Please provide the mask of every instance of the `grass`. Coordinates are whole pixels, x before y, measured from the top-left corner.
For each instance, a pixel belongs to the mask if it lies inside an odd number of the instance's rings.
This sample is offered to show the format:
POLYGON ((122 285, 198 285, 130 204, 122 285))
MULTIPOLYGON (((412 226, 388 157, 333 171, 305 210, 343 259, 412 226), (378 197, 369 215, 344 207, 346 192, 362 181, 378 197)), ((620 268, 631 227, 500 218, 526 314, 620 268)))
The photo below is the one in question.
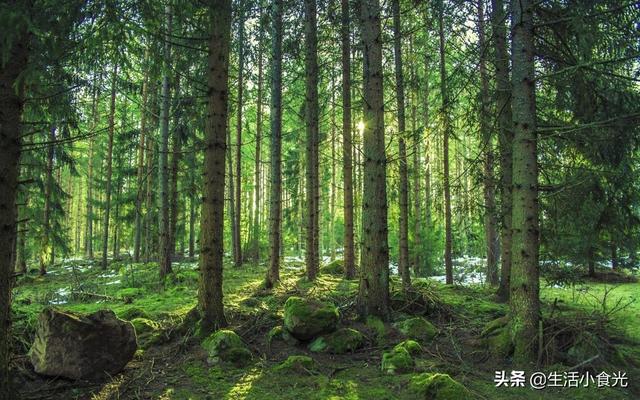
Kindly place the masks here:
MULTIPOLYGON (((383 325, 353 321, 353 299, 357 291, 357 281, 347 281, 333 275, 321 275, 315 283, 307 281, 302 271, 283 267, 281 284, 271 291, 262 289, 265 267, 246 265, 241 268, 226 267, 224 274, 225 307, 232 327, 249 346, 255 357, 250 365, 241 369, 229 366, 208 366, 199 346, 192 342, 186 345, 160 344, 139 353, 135 362, 142 366, 127 368, 120 383, 81 390, 68 383, 69 388, 57 398, 85 398, 234 399, 421 399, 409 386, 411 377, 420 372, 446 372, 467 387, 476 399, 626 399, 640 396, 637 386, 632 389, 561 388, 536 391, 529 388, 496 388, 492 379, 495 370, 512 370, 509 362, 486 359, 486 351, 476 342, 485 323, 508 313, 508 305, 495 302, 492 290, 481 286, 448 286, 422 279, 415 279, 413 284, 440 307, 428 317, 437 327, 441 334, 416 357, 416 371, 407 374, 387 375, 380 370, 381 355, 403 339, 386 323, 387 338, 378 340, 385 330, 383 325), (282 308, 287 298, 292 295, 313 297, 332 302, 341 308, 342 324, 362 330, 370 344, 352 354, 340 355, 310 354, 304 346, 291 347, 284 345, 268 350, 265 341, 266 332, 282 322, 282 308), (292 354, 308 354, 318 362, 319 372, 299 373, 276 369, 277 365, 292 354)), ((25 354, 32 340, 37 314, 52 302, 64 302, 54 306, 66 310, 86 313, 109 307, 120 316, 133 307, 141 310, 167 330, 176 325, 196 303, 198 274, 195 262, 175 264, 173 275, 160 285, 155 264, 113 263, 106 272, 96 266, 78 263, 59 266, 47 277, 21 277, 14 291, 14 332, 17 352, 25 354)), ((613 337, 618 348, 639 364, 632 365, 609 365, 612 369, 626 371, 636 386, 640 375, 640 302, 631 302, 638 294, 639 284, 608 285, 600 283, 589 283, 577 290, 542 287, 543 314, 548 315, 554 303, 563 315, 609 311, 616 305, 629 304, 610 315, 613 337)), ((406 309, 395 309, 394 319, 403 319, 412 313, 406 309)), ((393 277, 391 286, 397 291, 401 284, 393 277)), ((568 366, 556 365, 548 368, 562 369, 568 366)))

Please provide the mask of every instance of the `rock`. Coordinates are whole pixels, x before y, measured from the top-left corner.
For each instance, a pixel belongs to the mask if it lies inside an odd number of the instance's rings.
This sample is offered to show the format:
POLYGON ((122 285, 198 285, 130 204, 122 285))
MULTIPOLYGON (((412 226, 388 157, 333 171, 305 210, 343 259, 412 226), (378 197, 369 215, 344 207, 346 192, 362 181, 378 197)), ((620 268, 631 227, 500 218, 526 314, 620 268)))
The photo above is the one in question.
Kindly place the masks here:
POLYGON ((311 372, 317 371, 317 364, 314 359, 310 357, 302 355, 292 355, 280 364, 273 369, 279 371, 289 371, 297 373, 305 373, 309 374, 311 372))
POLYGON ((372 330, 375 334, 375 340, 377 344, 382 344, 386 342, 387 334, 387 329, 384 323, 380 318, 373 316, 368 316, 366 320, 366 325, 368 329, 372 330))
POLYGON ((309 350, 313 352, 322 352, 334 354, 342 354, 355 351, 363 345, 364 341, 364 336, 359 331, 349 328, 342 328, 330 334, 316 338, 309 346, 309 350))
POLYGON ((437 335, 437 329, 432 323, 421 317, 414 317, 400 322, 395 325, 405 336, 411 339, 424 342, 429 341, 437 335))
POLYGON ((509 318, 506 316, 494 320, 488 323, 483 330, 481 334, 485 347, 489 348, 490 353, 497 359, 506 359, 514 352, 514 345, 508 328, 509 318))
POLYGON ((403 347, 396 347, 392 351, 386 352, 383 355, 381 366, 382 371, 389 374, 404 373, 412 371, 415 365, 415 362, 407 350, 403 347))
POLYGON ((291 335, 300 340, 307 341, 312 339, 322 334, 333 332, 336 328, 339 315, 336 306, 311 299, 305 299, 293 296, 287 299, 284 308, 284 326, 291 335))
POLYGON ((234 332, 230 330, 218 330, 212 334, 202 342, 202 347, 207 351, 208 355, 207 361, 211 365, 217 364, 221 362, 226 362, 241 366, 246 365, 252 358, 252 354, 243 342, 241 338, 234 332))
POLYGON ((150 318, 148 314, 142 309, 138 307, 131 307, 126 310, 122 312, 119 314, 119 318, 130 321, 136 318, 143 318, 148 319, 150 318))
POLYGON ((408 339, 396 345, 394 349, 404 348, 410 355, 416 355, 422 352, 422 346, 417 342, 413 340, 409 339, 408 339))
POLYGON ((338 276, 340 276, 344 275, 344 273, 343 260, 339 259, 335 259, 337 260, 332 261, 327 264, 323 265, 320 269, 320 272, 323 274, 338 276))
POLYGON ((270 330, 267 335, 268 344, 270 345, 274 340, 280 340, 292 346, 299 344, 299 341, 295 338, 282 326, 276 326, 270 330))
POLYGON ((491 321, 486 325, 481 334, 482 337, 486 337, 490 336, 507 325, 509 321, 509 316, 504 316, 491 321))
POLYGON ((47 308, 38 317, 35 340, 29 352, 30 358, 36 372, 43 375, 64 377, 72 379, 98 379, 119 373, 132 358, 137 348, 135 330, 131 323, 118 319, 112 310, 101 310, 89 315, 70 313, 47 308))
POLYGON ((463 385, 451 378, 448 374, 436 373, 423 373, 413 377, 411 381, 411 389, 421 394, 423 398, 431 400, 451 400, 466 399, 471 397, 470 393, 463 385))

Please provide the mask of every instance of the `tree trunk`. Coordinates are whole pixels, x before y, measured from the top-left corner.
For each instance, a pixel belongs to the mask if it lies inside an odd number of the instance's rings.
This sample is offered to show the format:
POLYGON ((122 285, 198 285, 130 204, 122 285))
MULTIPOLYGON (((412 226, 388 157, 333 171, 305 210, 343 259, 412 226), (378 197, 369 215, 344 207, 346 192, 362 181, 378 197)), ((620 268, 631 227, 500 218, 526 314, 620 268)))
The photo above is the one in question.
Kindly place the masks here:
POLYGON ((144 156, 145 152, 146 132, 148 88, 148 77, 145 75, 142 92, 141 118, 141 122, 138 153, 137 168, 136 204, 135 213, 134 250, 134 262, 139 262, 140 258, 140 254, 142 231, 142 206, 144 195, 143 185, 145 180, 144 156))
POLYGON ((170 94, 168 70, 170 65, 171 55, 171 48, 169 36, 172 31, 172 14, 171 5, 167 3, 165 11, 167 35, 164 46, 164 67, 162 75, 162 88, 161 99, 162 97, 160 120, 161 125, 159 146, 158 177, 159 182, 158 205, 159 216, 158 220, 159 226, 158 230, 159 234, 159 273, 161 281, 172 271, 171 263, 170 216, 168 178, 169 180, 168 161, 169 125, 170 99, 170 94))
POLYGON ((39 262, 39 275, 46 275, 47 269, 51 264, 54 244, 51 238, 51 228, 50 224, 51 214, 51 200, 54 181, 53 176, 54 160, 54 156, 56 136, 56 126, 52 125, 50 129, 49 142, 47 153, 47 161, 45 175, 44 200, 43 221, 41 244, 39 262))
POLYGON ((170 254, 170 258, 172 258, 176 251, 176 242, 178 234, 178 222, 181 208, 180 205, 180 200, 178 191, 179 169, 182 156, 182 144, 183 138, 187 136, 180 130, 186 129, 184 125, 182 125, 173 137, 173 146, 171 164, 171 174, 170 217, 170 227, 169 231, 170 241, 169 248, 170 254))
POLYGON ((252 253, 256 265, 260 259, 260 240, 261 230, 260 205, 262 200, 261 191, 261 155, 262 129, 263 111, 262 109, 263 95, 263 27, 261 23, 258 44, 258 68, 257 97, 256 129, 255 160, 255 184, 254 191, 255 197, 253 213, 252 253))
POLYGON ((306 136, 306 207, 307 211, 306 242, 305 256, 307 277, 310 281, 315 279, 319 270, 319 189, 318 178, 319 174, 318 143, 319 138, 318 117, 319 112, 318 95, 318 75, 316 5, 316 0, 305 0, 305 63, 306 85, 305 110, 306 136))
MULTIPOLYGON (((422 253, 424 246, 422 236, 422 224, 424 224, 422 215, 421 174, 423 167, 420 161, 421 147, 421 134, 417 127, 417 102, 415 88, 416 80, 415 65, 413 61, 411 64, 411 79, 414 86, 411 97, 411 123, 413 146, 413 194, 414 198, 413 203, 414 208, 413 223, 413 269, 416 276, 421 275, 424 269, 423 266, 422 253)), ((410 54, 413 54, 413 41, 411 41, 410 54)))
POLYGON ((493 35, 493 42, 495 46, 495 57, 494 61, 496 81, 496 94, 499 132, 500 178, 500 218, 501 228, 500 232, 501 250, 500 256, 501 260, 500 285, 497 293, 499 298, 505 301, 509 299, 511 268, 512 220, 512 162, 513 128, 511 101, 511 84, 509 78, 509 56, 507 50, 505 22, 506 16, 503 0, 492 0, 492 8, 491 19, 493 35))
POLYGON ((498 275, 498 268, 499 244, 497 232, 497 228, 494 179, 493 172, 493 149, 489 109, 490 105, 489 84, 489 80, 486 68, 486 57, 488 50, 486 47, 484 27, 484 0, 478 0, 478 22, 480 57, 479 64, 481 85, 480 94, 480 132, 484 151, 483 170, 484 204, 484 226, 487 258, 486 281, 490 286, 497 286, 499 282, 498 275))
POLYGON ((335 219, 336 197, 336 188, 337 190, 336 181, 336 106, 334 78, 332 75, 331 80, 331 125, 330 129, 331 133, 331 185, 330 190, 329 231, 329 240, 330 260, 333 261, 336 257, 336 247, 334 238, 335 234, 335 219))
POLYGON ((343 153, 343 180, 344 190, 343 194, 344 198, 344 272, 346 279, 354 279, 356 274, 354 256, 354 209, 353 186, 353 175, 352 156, 353 148, 351 124, 351 62, 350 55, 351 51, 350 47, 350 19, 349 0, 341 0, 341 11, 342 15, 341 26, 342 56, 341 55, 342 67, 342 100, 343 104, 342 117, 343 153))
POLYGON ((511 308, 511 333, 515 344, 514 359, 515 365, 535 362, 540 318, 539 289, 539 236, 538 194, 537 171, 537 146, 534 63, 533 22, 534 4, 529 0, 512 0, 512 19, 513 32, 512 41, 513 83, 512 99, 514 135, 513 150, 513 201, 512 222, 513 226, 511 288, 510 304, 511 308))
POLYGON ((14 398, 15 393, 12 387, 9 365, 11 357, 11 302, 13 274, 13 266, 11 262, 13 255, 16 230, 16 197, 18 185, 20 150, 21 122, 24 102, 23 95, 23 80, 17 90, 18 80, 27 67, 29 35, 24 27, 16 33, 8 51, 6 62, 0 64, 0 169, 3 179, 0 179, 0 233, 0 239, 4 245, 0 247, 0 400, 8 400, 14 398))
POLYGON ((450 107, 450 103, 447 86, 446 62, 445 55, 444 16, 444 2, 441 0, 439 12, 439 43, 440 65, 440 78, 442 102, 443 136, 443 178, 445 226, 445 250, 444 259, 445 263, 446 285, 453 285, 452 247, 451 196, 450 190, 449 167, 449 139, 451 134, 450 107))
POLYGON ((108 244, 109 234, 109 224, 111 201, 112 169, 113 142, 114 138, 115 122, 115 107, 116 93, 117 71, 118 67, 115 63, 112 73, 111 91, 110 100, 110 108, 108 126, 108 139, 106 159, 106 165, 105 178, 106 182, 105 191, 105 197, 103 217, 102 255, 101 264, 102 269, 107 269, 107 263, 108 244))
POLYGON ((199 309, 202 317, 201 329, 207 333, 223 327, 227 324, 224 314, 222 285, 223 281, 223 255, 225 168, 226 138, 228 127, 228 77, 231 33, 231 0, 212 0, 210 10, 211 35, 209 45, 208 68, 208 101, 205 135, 204 183, 201 226, 200 280, 198 298, 199 309))
POLYGON ((245 12, 243 2, 244 1, 240 0, 238 5, 239 13, 239 27, 238 50, 239 65, 238 74, 238 91, 237 104, 236 127, 236 145, 235 152, 236 156, 235 161, 236 166, 235 171, 235 202, 234 222, 235 228, 233 231, 233 243, 234 265, 239 268, 243 262, 242 253, 241 226, 241 195, 242 191, 241 184, 242 173, 241 169, 242 163, 242 127, 243 109, 244 79, 244 60, 245 56, 244 51, 245 41, 244 36, 245 12))
POLYGON ((611 244, 611 260, 612 270, 617 270, 619 262, 617 254, 617 247, 615 243, 613 241, 611 244))
POLYGON ((399 159, 399 178, 400 182, 399 193, 399 270, 404 290, 408 289, 411 285, 409 265, 408 224, 409 214, 408 177, 406 147, 405 138, 405 99, 402 54, 402 41, 399 0, 393 0, 392 4, 393 14, 394 50, 397 110, 399 159))
POLYGON ((358 298, 359 311, 362 316, 375 315, 386 321, 390 319, 389 302, 389 252, 387 240, 388 233, 387 220, 386 171, 383 87, 381 20, 380 0, 359 0, 364 60, 363 88, 364 112, 363 153, 364 159, 362 209, 362 228, 361 275, 358 298))
POLYGON ((267 288, 272 287, 279 281, 280 247, 281 223, 281 191, 282 187, 281 170, 282 99, 282 52, 283 30, 283 0, 274 0, 272 6, 272 22, 273 26, 272 41, 271 90, 270 121, 271 138, 270 159, 270 202, 269 225, 270 261, 265 284, 267 288))

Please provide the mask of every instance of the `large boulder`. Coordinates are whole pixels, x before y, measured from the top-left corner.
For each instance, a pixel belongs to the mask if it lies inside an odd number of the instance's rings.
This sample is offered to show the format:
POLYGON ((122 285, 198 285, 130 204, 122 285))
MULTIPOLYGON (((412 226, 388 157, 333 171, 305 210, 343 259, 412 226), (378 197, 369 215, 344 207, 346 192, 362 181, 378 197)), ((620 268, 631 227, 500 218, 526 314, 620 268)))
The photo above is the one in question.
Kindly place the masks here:
POLYGON ((293 296, 287 299, 284 308, 284 325, 287 331, 298 340, 307 341, 312 339, 322 334, 333 332, 336 328, 339 316, 337 308, 333 305, 315 300, 311 299, 305 299, 293 296))
POLYGON ((87 315, 59 311, 48 307, 38 317, 35 339, 29 353, 30 358, 36 372, 43 375, 64 377, 74 379, 99 379, 120 372, 132 358, 137 348, 135 331, 133 325, 129 322, 118 319, 112 310, 103 310, 87 315))

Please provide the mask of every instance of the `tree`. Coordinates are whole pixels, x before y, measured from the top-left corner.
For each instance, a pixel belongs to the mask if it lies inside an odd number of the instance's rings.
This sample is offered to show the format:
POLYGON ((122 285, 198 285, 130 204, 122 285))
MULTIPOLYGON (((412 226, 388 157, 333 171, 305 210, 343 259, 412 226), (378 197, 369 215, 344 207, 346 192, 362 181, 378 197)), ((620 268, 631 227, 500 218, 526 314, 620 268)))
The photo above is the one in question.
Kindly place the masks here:
POLYGON ((202 331, 208 332, 224 327, 227 323, 224 314, 222 286, 223 276, 222 259, 223 255, 224 197, 226 138, 228 126, 228 98, 229 94, 228 79, 231 32, 231 0, 211 0, 209 11, 211 34, 209 45, 208 68, 208 98, 205 143, 204 180, 201 228, 200 281, 198 299, 199 308, 202 315, 202 331))
POLYGON ((108 139, 106 159, 105 183, 105 201, 103 221, 102 252, 101 265, 102 269, 107 269, 107 264, 109 228, 111 204, 112 184, 113 147, 115 127, 115 114, 117 77, 118 65, 115 63, 112 70, 111 83, 110 106, 108 126, 108 139))
POLYGON ((318 115, 319 111, 318 98, 318 71, 317 48, 316 0, 305 0, 305 37, 306 41, 305 64, 306 81, 305 110, 306 136, 306 202, 307 214, 306 247, 305 252, 307 276, 310 281, 315 279, 319 269, 319 198, 319 165, 318 146, 319 138, 318 115))
POLYGON ((401 275, 403 286, 406 289, 411 286, 409 263, 408 230, 409 214, 408 210, 409 206, 408 191, 408 178, 407 159, 405 137, 405 105, 404 82, 402 55, 402 43, 400 13, 400 4, 399 0, 393 0, 392 4, 393 14, 394 51, 396 86, 397 113, 398 129, 399 163, 399 175, 400 179, 399 196, 399 206, 400 210, 399 227, 399 260, 398 267, 401 275))
POLYGON ((273 287, 279 280, 281 233, 281 218, 282 202, 281 193, 282 189, 281 166, 282 107, 282 74, 283 4, 283 0, 272 0, 272 46, 271 69, 271 89, 270 122, 271 139, 270 148, 270 189, 269 230, 270 260, 265 283, 267 288, 273 287))
POLYGON ((385 320, 389 320, 389 252, 387 240, 388 229, 387 222, 386 168, 384 115, 382 57, 381 14, 379 0, 358 0, 362 37, 364 70, 363 77, 364 118, 363 143, 364 169, 363 174, 361 272, 358 297, 360 315, 373 315, 385 320))
POLYGON ((513 156, 512 265, 510 289, 511 333, 515 346, 514 361, 521 364, 535 362, 540 318, 539 289, 539 248, 537 138, 536 124, 533 27, 534 3, 528 0, 514 0, 511 4, 513 32, 512 40, 513 84, 512 98, 514 137, 513 146, 513 156))
POLYGON ((237 267, 241 266, 243 260, 242 255, 241 228, 241 196, 242 190, 241 183, 242 173, 241 169, 242 163, 242 133, 243 111, 244 101, 243 97, 244 93, 244 84, 245 54, 244 49, 245 45, 244 41, 245 31, 245 4, 241 0, 238 5, 239 19, 238 54, 238 84, 236 124, 235 171, 235 193, 232 195, 235 196, 234 204, 235 208, 233 215, 233 222, 234 226, 233 233, 233 255, 234 265, 237 267))
POLYGON ((444 3, 442 0, 439 5, 439 17, 438 21, 439 37, 440 73, 440 80, 442 104, 441 114, 443 126, 443 178, 445 225, 445 252, 444 256, 446 279, 446 284, 453 284, 452 245, 451 199, 449 169, 449 141, 451 134, 450 107, 450 100, 447 85, 447 79, 445 49, 444 18, 444 3))
POLYGON ((479 64, 481 86, 480 91, 480 133, 482 140, 482 146, 484 151, 483 170, 484 205, 484 226, 487 258, 486 273, 486 280, 490 285, 495 286, 499 284, 497 265, 498 261, 499 245, 497 229, 494 180, 493 173, 493 148, 490 121, 490 116, 489 105, 490 101, 489 88, 489 79, 486 68, 486 56, 488 52, 485 41, 484 22, 484 0, 478 0, 478 30, 480 59, 479 64))
POLYGON ((507 51, 505 21, 506 17, 503 0, 492 0, 492 10, 491 14, 492 36, 495 48, 494 55, 494 60, 496 88, 496 110, 498 114, 500 170, 500 219, 501 227, 500 232, 501 252, 500 257, 501 261, 500 282, 498 293, 499 298, 506 301, 509 295, 511 268, 511 254, 512 232, 511 216, 512 208, 512 163, 513 129, 511 102, 511 85, 509 77, 509 56, 507 51))
POLYGON ((354 220, 353 176, 352 157, 353 149, 351 125, 351 62, 350 55, 351 51, 350 47, 350 17, 349 0, 341 0, 341 51, 342 73, 342 124, 343 146, 343 180, 344 190, 343 194, 344 220, 344 271, 346 279, 353 279, 356 273, 355 269, 354 220))

